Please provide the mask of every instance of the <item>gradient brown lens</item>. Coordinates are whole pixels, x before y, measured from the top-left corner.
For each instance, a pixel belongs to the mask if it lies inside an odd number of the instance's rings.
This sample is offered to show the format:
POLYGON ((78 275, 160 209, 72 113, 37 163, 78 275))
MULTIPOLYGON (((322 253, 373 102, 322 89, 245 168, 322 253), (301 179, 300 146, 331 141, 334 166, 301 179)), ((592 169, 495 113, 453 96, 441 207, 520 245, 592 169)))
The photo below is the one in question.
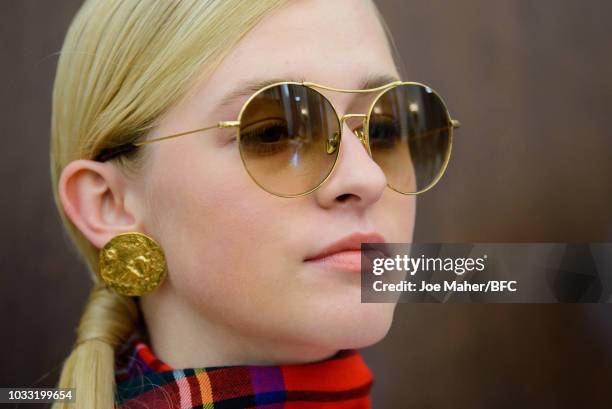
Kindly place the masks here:
POLYGON ((368 137, 373 160, 379 165, 386 175, 389 187, 403 193, 416 193, 427 189, 437 182, 443 173, 450 154, 452 129, 449 115, 443 102, 434 91, 425 86, 417 84, 402 84, 384 92, 373 105, 368 124, 368 137))
POLYGON ((256 183, 265 190, 276 195, 291 196, 307 193, 320 185, 332 171, 339 149, 333 149, 328 153, 329 142, 338 136, 340 131, 339 119, 329 101, 319 92, 299 84, 280 84, 263 90, 251 98, 240 117, 240 152, 246 169, 256 183))

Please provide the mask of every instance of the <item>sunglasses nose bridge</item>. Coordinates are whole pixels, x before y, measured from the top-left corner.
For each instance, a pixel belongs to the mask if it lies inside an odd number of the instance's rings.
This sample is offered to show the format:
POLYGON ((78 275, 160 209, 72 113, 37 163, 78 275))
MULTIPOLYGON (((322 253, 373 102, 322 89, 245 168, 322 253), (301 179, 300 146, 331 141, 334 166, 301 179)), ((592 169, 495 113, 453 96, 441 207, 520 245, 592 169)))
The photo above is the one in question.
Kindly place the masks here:
POLYGON ((340 119, 341 127, 343 128, 345 123, 347 123, 352 132, 355 134, 367 150, 367 143, 364 130, 364 126, 367 115, 365 114, 355 114, 349 113, 343 115, 340 119), (356 126, 354 127, 346 121, 354 118, 361 120, 361 126, 356 126))

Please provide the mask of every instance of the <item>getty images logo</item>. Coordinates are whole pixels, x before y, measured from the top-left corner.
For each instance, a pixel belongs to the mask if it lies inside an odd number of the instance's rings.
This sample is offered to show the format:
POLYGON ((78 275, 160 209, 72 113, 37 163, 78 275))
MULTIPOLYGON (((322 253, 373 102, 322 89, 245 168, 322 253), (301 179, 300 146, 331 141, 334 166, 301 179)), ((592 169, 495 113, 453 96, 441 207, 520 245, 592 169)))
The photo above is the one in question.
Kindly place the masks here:
POLYGON ((419 257, 411 257, 407 255, 397 255, 393 258, 377 258, 373 259, 373 274, 377 275, 381 275, 389 271, 404 271, 413 276, 418 272, 452 272, 457 275, 462 275, 467 272, 478 271, 483 271, 488 257, 485 253, 482 257, 476 258, 458 258, 426 257, 422 255, 419 257))

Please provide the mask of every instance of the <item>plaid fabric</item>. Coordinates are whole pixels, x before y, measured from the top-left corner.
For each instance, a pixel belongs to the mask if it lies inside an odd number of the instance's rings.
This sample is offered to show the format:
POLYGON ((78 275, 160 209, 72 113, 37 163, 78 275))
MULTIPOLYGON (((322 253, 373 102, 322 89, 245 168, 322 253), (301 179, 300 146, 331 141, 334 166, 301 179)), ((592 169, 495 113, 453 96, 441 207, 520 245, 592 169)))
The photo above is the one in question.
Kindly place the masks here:
POLYGON ((236 408, 297 409, 331 408, 348 409, 371 409, 370 390, 374 380, 371 372, 356 349, 342 350, 332 357, 318 362, 304 364, 269 366, 225 366, 202 368, 175 369, 158 359, 143 340, 137 338, 131 340, 119 355, 116 370, 117 389, 115 398, 116 406, 121 409, 150 408, 173 408, 180 409, 203 408, 225 409, 236 408))

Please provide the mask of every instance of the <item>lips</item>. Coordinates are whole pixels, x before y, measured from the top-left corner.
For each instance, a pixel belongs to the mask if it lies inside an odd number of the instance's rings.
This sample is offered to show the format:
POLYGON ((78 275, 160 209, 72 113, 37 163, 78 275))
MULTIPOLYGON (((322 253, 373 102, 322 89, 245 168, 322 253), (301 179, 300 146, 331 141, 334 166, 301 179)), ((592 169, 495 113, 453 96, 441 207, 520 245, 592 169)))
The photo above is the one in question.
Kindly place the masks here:
MULTIPOLYGON (((365 233, 359 232, 355 232, 344 237, 324 247, 315 254, 306 257, 304 261, 323 264, 327 267, 346 270, 360 271, 361 267, 361 243, 386 243, 385 237, 376 232, 365 233)), ((373 256, 383 257, 388 253, 384 245, 382 250, 373 252, 373 256)), ((367 258, 372 258, 369 254, 367 258)))

